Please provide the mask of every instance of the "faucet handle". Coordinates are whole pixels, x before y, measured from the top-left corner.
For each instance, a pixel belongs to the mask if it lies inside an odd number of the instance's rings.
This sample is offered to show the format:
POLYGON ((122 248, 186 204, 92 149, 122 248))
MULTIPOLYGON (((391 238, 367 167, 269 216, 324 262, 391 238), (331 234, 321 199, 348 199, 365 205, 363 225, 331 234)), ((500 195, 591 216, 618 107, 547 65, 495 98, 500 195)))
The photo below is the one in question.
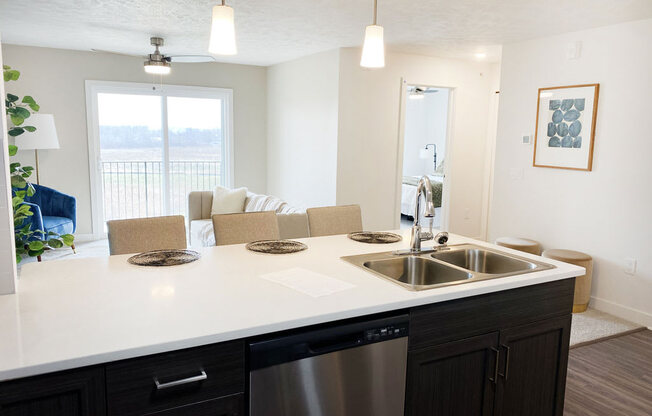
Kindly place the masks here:
POLYGON ((430 231, 423 231, 419 232, 419 238, 421 241, 432 240, 434 237, 432 232, 430 231))

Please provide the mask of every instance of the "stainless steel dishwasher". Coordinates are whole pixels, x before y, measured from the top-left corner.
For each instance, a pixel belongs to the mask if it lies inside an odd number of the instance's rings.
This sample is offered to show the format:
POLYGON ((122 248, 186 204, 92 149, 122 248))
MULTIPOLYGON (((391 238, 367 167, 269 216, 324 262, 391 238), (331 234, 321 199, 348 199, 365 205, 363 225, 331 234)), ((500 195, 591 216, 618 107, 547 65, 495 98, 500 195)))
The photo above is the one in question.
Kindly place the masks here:
POLYGON ((348 324, 250 343, 250 416, 396 416, 403 415, 406 378, 408 314, 348 324))

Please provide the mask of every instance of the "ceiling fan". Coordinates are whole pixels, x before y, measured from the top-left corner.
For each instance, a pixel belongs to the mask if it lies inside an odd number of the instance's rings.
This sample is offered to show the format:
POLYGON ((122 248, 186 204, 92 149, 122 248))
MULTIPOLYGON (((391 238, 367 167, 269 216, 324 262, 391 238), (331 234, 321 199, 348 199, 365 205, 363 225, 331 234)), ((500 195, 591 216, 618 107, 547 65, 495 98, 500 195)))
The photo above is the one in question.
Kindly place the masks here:
MULTIPOLYGON (((215 58, 209 55, 165 55, 160 52, 159 48, 164 46, 164 39, 160 37, 150 37, 150 44, 155 47, 155 51, 152 53, 147 55, 144 64, 145 72, 153 74, 169 74, 172 62, 185 63, 191 63, 214 62, 215 58)), ((141 56, 97 49, 91 49, 96 52, 102 52, 130 56, 141 56)))

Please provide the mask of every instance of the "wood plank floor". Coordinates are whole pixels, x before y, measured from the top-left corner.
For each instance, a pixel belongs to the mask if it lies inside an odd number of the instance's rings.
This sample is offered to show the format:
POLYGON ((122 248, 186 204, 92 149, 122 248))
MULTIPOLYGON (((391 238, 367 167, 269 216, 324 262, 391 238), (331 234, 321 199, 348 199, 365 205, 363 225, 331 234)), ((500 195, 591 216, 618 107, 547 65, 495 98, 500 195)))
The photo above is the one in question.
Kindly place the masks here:
POLYGON ((615 338, 570 350, 564 416, 652 416, 652 331, 645 330, 636 333, 615 338))

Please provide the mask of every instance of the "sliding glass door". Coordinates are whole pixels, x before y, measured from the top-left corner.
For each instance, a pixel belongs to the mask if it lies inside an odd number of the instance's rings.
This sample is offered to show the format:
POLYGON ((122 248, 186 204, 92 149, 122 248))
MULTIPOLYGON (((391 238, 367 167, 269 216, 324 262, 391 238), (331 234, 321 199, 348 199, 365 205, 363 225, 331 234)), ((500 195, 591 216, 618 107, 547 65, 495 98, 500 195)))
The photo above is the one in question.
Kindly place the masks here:
POLYGON ((114 83, 87 81, 87 94, 89 121, 89 150, 91 161, 94 227, 103 233, 106 220, 178 214, 186 215, 188 193, 197 190, 211 190, 217 185, 231 186, 232 176, 232 141, 231 137, 232 115, 232 90, 210 88, 114 83))

